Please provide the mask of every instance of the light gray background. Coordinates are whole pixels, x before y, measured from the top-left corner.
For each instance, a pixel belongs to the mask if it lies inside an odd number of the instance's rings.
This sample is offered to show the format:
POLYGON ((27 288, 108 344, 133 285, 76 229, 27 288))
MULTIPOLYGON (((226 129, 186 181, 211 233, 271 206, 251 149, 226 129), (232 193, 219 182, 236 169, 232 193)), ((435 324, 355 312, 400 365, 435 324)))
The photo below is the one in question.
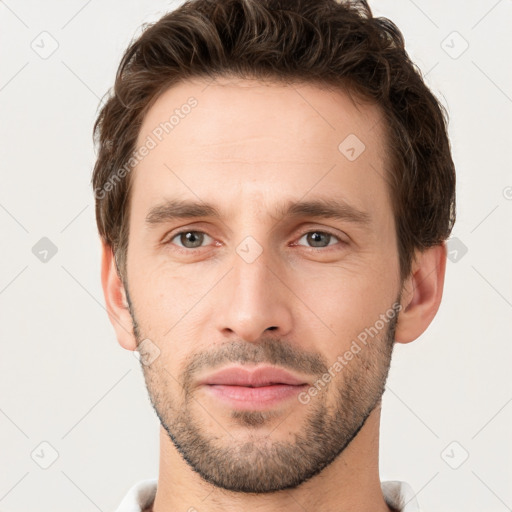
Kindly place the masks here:
MULTIPOLYGON (((8 1, 0 3, 0 87, 1 151, 0 226, 2 237, 0 272, 0 511, 113 511, 131 484, 158 473, 158 421, 149 403, 138 360, 118 345, 105 311, 100 281, 100 246, 94 219, 94 201, 89 183, 94 159, 91 132, 100 99, 111 85, 122 53, 143 22, 154 21, 178 3, 136 0, 8 1), (42 237, 48 237, 59 251, 44 263, 31 250, 42 237), (52 449, 59 455, 47 470, 38 465, 51 462, 52 449), (52 56, 43 55, 52 49, 52 38, 59 44, 52 56)), ((427 332, 411 345, 396 345, 383 406, 381 437, 381 478, 408 481, 425 511, 512 511, 512 382, 510 378, 512 297, 512 191, 511 156, 512 91, 511 44, 512 1, 372 1, 373 12, 391 18, 403 32, 410 55, 426 75, 427 82, 449 110, 451 138, 458 176, 458 218, 453 235, 452 261, 448 262, 444 296, 440 311, 427 332)))

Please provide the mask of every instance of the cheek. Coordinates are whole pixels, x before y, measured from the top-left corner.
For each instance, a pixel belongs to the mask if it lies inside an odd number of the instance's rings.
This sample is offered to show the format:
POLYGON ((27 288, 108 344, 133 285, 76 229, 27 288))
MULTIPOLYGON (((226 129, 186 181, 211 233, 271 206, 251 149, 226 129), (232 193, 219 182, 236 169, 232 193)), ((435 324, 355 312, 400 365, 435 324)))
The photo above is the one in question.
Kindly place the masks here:
MULTIPOLYGON (((181 368, 180 364, 190 353, 200 349, 199 343, 205 337, 202 330, 205 324, 204 305, 208 303, 204 300, 212 287, 210 275, 204 271, 199 272, 190 268, 177 269, 167 264, 157 265, 151 265, 148 261, 147 265, 139 264, 140 272, 131 276, 130 283, 130 291, 136 299, 133 304, 142 335, 156 342, 161 350, 161 360, 165 368, 160 371, 168 370, 176 379, 181 368)), ((167 375, 171 380, 175 382, 171 376, 167 375)))
POLYGON ((377 319, 389 308, 396 297, 394 293, 396 286, 390 279, 390 273, 380 269, 379 264, 370 265, 333 268, 329 267, 310 269, 296 272, 308 277, 299 279, 301 285, 298 289, 298 295, 307 310, 302 318, 311 318, 319 327, 324 335, 318 336, 319 348, 322 344, 325 351, 335 358, 338 353, 343 350, 366 328, 374 324, 377 319))
MULTIPOLYGON (((152 317, 172 315, 170 320, 176 316, 183 314, 188 303, 201 292, 201 288, 206 288, 205 277, 201 278, 203 273, 193 269, 180 266, 170 265, 167 261, 156 262, 152 257, 142 257, 131 267, 129 276, 130 288, 134 290, 139 302, 140 309, 147 312, 152 317)), ((137 261, 134 254, 133 262, 137 261)))

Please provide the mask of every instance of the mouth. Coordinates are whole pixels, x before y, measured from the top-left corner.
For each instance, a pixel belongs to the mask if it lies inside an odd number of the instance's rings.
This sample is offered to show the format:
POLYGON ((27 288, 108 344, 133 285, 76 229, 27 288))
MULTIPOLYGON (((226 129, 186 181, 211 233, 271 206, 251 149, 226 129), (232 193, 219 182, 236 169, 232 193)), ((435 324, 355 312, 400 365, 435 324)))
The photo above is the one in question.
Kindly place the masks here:
POLYGON ((235 408, 249 410, 269 408, 295 396, 309 385, 305 379, 294 375, 280 368, 267 366, 248 370, 241 367, 230 367, 217 372, 203 379, 200 383, 213 398, 220 400, 235 408))
POLYGON ((262 367, 257 367, 251 370, 238 366, 223 369, 203 379, 199 384, 212 385, 239 386, 255 388, 276 385, 284 385, 295 386, 306 385, 307 381, 300 377, 296 376, 281 368, 268 366, 262 367))

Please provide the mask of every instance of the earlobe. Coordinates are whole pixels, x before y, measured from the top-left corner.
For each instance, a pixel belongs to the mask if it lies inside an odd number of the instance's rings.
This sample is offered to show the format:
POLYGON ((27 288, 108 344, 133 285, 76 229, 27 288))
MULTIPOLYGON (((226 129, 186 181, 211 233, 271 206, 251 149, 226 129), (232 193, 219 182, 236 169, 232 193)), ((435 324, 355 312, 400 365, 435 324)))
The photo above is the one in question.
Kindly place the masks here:
POLYGON ((111 248, 106 242, 102 240, 101 282, 104 294, 107 312, 110 320, 114 328, 119 344, 124 348, 128 350, 136 350, 137 346, 135 337, 133 331, 133 324, 129 309, 124 286, 118 274, 114 256, 111 248))
POLYGON ((445 243, 428 248, 421 252, 417 252, 412 267, 411 274, 405 282, 402 291, 402 297, 401 301, 402 309, 399 315, 395 335, 395 341, 401 343, 408 343, 418 338, 428 327, 438 311, 442 297, 446 265, 446 248, 445 243))

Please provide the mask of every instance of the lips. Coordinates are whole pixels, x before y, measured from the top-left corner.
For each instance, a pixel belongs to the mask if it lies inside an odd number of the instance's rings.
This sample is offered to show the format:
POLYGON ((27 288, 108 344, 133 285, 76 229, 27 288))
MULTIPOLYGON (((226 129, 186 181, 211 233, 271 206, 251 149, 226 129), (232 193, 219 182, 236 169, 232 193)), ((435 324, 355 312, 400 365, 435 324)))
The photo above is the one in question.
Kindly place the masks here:
POLYGON ((250 370, 238 367, 232 367, 221 370, 203 379, 199 384, 208 385, 240 386, 247 387, 260 387, 276 385, 282 385, 299 386, 307 384, 305 380, 295 376, 279 367, 261 367, 250 370))

